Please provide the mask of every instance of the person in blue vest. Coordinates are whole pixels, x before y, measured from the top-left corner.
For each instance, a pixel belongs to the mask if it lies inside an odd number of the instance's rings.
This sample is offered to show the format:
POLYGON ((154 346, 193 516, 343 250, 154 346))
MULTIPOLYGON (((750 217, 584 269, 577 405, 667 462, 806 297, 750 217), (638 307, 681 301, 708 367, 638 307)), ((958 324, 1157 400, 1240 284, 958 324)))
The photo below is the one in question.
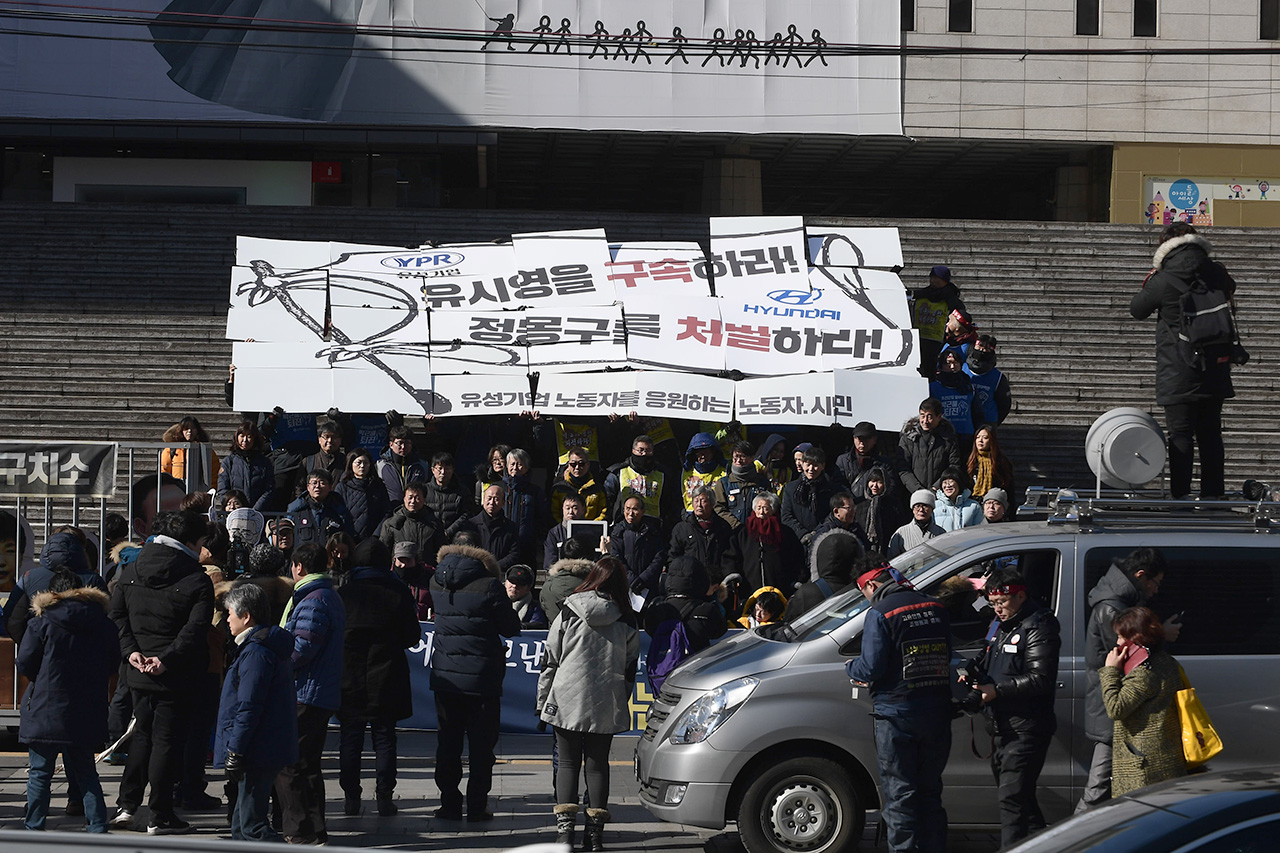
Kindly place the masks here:
POLYGON ((943 352, 939 357, 937 375, 930 383, 930 396, 941 400, 944 416, 955 430, 962 459, 967 458, 972 446, 974 430, 974 405, 975 397, 971 379, 963 371, 964 359, 957 350, 951 349, 943 352))
POLYGON ((1005 374, 997 368, 997 340, 994 335, 985 334, 978 337, 969 353, 963 371, 970 377, 975 395, 974 410, 981 413, 981 418, 985 423, 999 424, 1003 422, 1012 408, 1012 398, 1009 380, 1005 374))
POLYGON ((943 774, 951 748, 951 662, 950 619, 943 603, 916 590, 879 555, 872 553, 859 560, 856 584, 872 605, 863 629, 861 656, 846 663, 847 676, 857 685, 871 688, 877 761, 884 800, 880 814, 886 826, 889 851, 940 853, 946 849, 947 817, 941 799, 943 774))

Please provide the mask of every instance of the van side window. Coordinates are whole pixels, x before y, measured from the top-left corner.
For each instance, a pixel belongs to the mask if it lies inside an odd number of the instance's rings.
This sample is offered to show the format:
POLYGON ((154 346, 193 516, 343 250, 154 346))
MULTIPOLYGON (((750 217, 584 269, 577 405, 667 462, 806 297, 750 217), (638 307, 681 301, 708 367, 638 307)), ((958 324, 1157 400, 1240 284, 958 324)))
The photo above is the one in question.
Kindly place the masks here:
MULTIPOLYGON (((1269 548, 1229 547, 1163 547, 1159 548, 1170 566, 1158 593, 1148 604, 1162 620, 1183 611, 1183 627, 1178 641, 1168 648, 1175 657, 1230 655, 1280 655, 1280 550, 1269 548)), ((1082 624, 1089 616, 1087 596, 1115 560, 1121 560, 1133 549, 1126 547, 1095 547, 1086 552, 1082 624)))
POLYGON ((1028 578, 1028 595, 1050 606, 1056 606, 1060 552, 1055 549, 1020 551, 987 556, 967 564, 948 577, 929 586, 924 591, 936 597, 946 605, 951 619, 953 647, 957 649, 981 649, 994 615, 973 582, 980 580, 995 568, 1016 568, 1028 578))

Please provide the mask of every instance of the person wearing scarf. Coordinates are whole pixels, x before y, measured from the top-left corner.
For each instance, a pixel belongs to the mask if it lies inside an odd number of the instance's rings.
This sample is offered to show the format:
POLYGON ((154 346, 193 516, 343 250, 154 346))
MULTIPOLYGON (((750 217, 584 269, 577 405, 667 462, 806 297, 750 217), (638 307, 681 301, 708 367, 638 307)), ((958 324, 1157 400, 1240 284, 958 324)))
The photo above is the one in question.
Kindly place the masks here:
POLYGON ((776 587, 785 594, 794 591, 797 583, 802 580, 805 568, 805 550, 799 539, 791 529, 781 524, 778 514, 780 502, 776 495, 766 492, 757 495, 753 500, 752 513, 747 522, 736 530, 724 559, 725 575, 740 573, 743 577, 747 588, 754 590, 767 586, 776 587))
POLYGON ((1012 463, 1000 450, 996 435, 996 427, 990 423, 980 426, 974 437, 974 445, 967 463, 968 472, 974 483, 972 493, 975 498, 979 498, 986 494, 993 488, 1003 489, 1006 493, 1016 493, 1012 463))

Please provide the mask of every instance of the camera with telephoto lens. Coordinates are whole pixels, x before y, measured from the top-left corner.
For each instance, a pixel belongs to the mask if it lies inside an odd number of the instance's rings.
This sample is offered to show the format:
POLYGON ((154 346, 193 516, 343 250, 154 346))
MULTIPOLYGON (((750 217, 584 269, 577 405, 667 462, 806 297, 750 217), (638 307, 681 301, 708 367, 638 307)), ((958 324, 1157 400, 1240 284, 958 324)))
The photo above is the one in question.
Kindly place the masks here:
POLYGON ((964 713, 973 714, 981 712, 983 705, 983 695, 978 688, 979 682, 975 675, 966 670, 960 670, 963 674, 963 686, 961 691, 963 695, 955 700, 956 707, 964 713))

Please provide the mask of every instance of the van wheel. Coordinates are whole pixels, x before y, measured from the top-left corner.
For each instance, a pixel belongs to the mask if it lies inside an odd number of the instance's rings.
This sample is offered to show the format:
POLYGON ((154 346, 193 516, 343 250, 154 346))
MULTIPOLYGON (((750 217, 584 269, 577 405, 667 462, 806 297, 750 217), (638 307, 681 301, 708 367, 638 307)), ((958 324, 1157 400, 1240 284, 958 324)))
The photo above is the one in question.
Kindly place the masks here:
POLYGON ((857 796, 850 774, 839 763, 816 757, 791 758, 764 769, 745 791, 737 816, 738 830, 748 853, 821 853, 851 849, 859 840, 865 819, 865 811, 857 796))

